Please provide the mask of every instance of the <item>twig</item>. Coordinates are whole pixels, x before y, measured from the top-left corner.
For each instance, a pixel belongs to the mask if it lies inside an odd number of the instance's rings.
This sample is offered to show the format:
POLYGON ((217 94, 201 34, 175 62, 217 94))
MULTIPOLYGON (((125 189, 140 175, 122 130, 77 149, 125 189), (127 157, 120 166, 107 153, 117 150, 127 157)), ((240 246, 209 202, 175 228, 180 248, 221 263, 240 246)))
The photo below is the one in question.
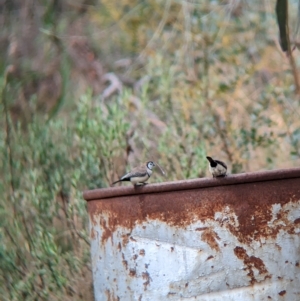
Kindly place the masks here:
POLYGON ((286 3, 286 21, 285 23, 287 47, 287 53, 292 70, 293 75, 296 89, 295 90, 296 94, 299 95, 300 95, 300 89, 299 78, 297 69, 294 58, 292 54, 291 44, 290 39, 289 33, 288 14, 288 0, 286 3))
POLYGON ((221 128, 220 121, 220 117, 215 114, 213 114, 213 117, 215 121, 217 128, 218 131, 222 141, 223 142, 224 150, 228 157, 230 162, 233 162, 233 156, 231 152, 230 151, 229 147, 228 142, 224 133, 223 129, 221 128))
MULTIPOLYGON (((71 218, 69 216, 67 205, 69 202, 69 200, 67 196, 63 193, 63 189, 61 189, 60 192, 60 196, 62 200, 63 205, 62 207, 62 211, 63 209, 66 219, 68 228, 71 230, 72 226, 71 221, 70 223, 71 218)), ((70 230, 73 243, 76 242, 75 237, 75 235, 74 235, 72 230, 71 232, 70 230)))
POLYGON ((111 82, 110 83, 110 85, 104 90, 102 94, 102 98, 105 99, 109 98, 110 96, 116 92, 119 92, 119 94, 122 90, 122 83, 117 76, 113 73, 108 73, 104 75, 104 80, 111 82))
POLYGON ((76 225, 74 219, 75 215, 73 214, 71 219, 70 217, 71 222, 73 226, 73 229, 78 236, 79 237, 85 241, 88 246, 90 246, 90 242, 77 230, 76 225))
MULTIPOLYGON (((13 164, 13 159, 11 143, 11 131, 9 119, 8 105, 6 100, 5 93, 6 88, 8 81, 8 76, 11 71, 12 67, 13 66, 8 66, 5 71, 4 84, 1 92, 2 96, 2 98, 5 114, 5 120, 6 140, 5 138, 6 143, 7 151, 9 159, 10 179, 10 184, 11 194, 14 195, 15 191, 14 175, 13 164)), ((16 214, 16 211, 15 204, 13 204, 14 210, 14 214, 16 214)))
MULTIPOLYGON (((17 249, 16 254, 20 262, 25 269, 28 270, 27 265, 26 267, 26 263, 23 263, 23 261, 18 251, 19 247, 17 243, 14 239, 12 235, 7 228, 7 227, 4 226, 3 228, 6 233, 10 239, 13 244, 14 244, 17 249)), ((17 267, 14 266, 19 273, 24 277, 26 276, 26 273, 21 270, 17 267)))
POLYGON ((160 35, 167 21, 167 19, 171 5, 171 0, 167 0, 165 4, 164 11, 161 19, 153 35, 144 48, 132 64, 127 70, 125 73, 126 74, 130 73, 138 62, 144 59, 146 55, 146 52, 153 43, 160 35))
POLYGON ((204 96, 208 101, 209 95, 209 88, 210 84, 209 71, 209 66, 210 68, 209 61, 209 56, 208 45, 208 41, 205 41, 204 54, 204 63, 203 61, 204 67, 204 73, 203 71, 205 78, 206 76, 204 91, 204 96))
POLYGON ((294 58, 292 54, 291 44, 290 44, 288 24, 287 25, 287 29, 288 33, 287 37, 288 41, 288 53, 289 61, 291 66, 294 79, 296 90, 296 94, 299 95, 300 95, 300 90, 299 77, 296 65, 294 58))

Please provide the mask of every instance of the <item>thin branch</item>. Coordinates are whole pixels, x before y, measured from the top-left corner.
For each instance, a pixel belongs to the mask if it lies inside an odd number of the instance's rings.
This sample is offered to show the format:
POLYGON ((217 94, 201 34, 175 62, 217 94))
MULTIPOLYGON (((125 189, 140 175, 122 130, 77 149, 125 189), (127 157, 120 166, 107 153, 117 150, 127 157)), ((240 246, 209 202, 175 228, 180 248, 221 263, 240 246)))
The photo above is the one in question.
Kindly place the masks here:
POLYGON ((73 213, 72 218, 70 218, 71 222, 73 226, 73 229, 78 236, 79 237, 86 242, 87 245, 90 246, 90 242, 86 239, 87 238, 83 236, 85 235, 83 235, 77 230, 76 225, 74 220, 75 214, 74 215, 73 213))
POLYGON ((228 157, 230 162, 233 162, 233 156, 230 150, 228 142, 225 134, 224 131, 221 126, 220 121, 220 117, 218 115, 214 114, 213 113, 213 117, 215 121, 217 129, 223 143, 224 150, 228 157))
MULTIPOLYGON (((18 259, 22 265, 27 271, 28 269, 26 265, 26 261, 25 263, 24 258, 21 257, 18 251, 19 247, 17 243, 14 239, 12 235, 7 228, 7 227, 4 226, 3 228, 6 233, 10 239, 13 244, 15 245, 16 249, 17 249, 16 254, 18 258, 18 259)), ((15 267, 22 275, 24 278, 26 275, 26 273, 21 270, 20 269, 15 267)))
POLYGON ((125 73, 126 75, 133 70, 133 69, 137 63, 144 59, 146 55, 147 50, 149 49, 155 40, 159 37, 162 32, 165 25, 167 21, 168 16, 171 5, 171 0, 167 0, 165 4, 164 11, 161 19, 153 35, 144 48, 140 53, 133 63, 127 70, 125 73))
MULTIPOLYGON (((8 81, 8 76, 11 71, 12 66, 8 66, 5 72, 4 83, 1 93, 4 108, 5 116, 5 123, 6 139, 5 139, 7 150, 9 164, 10 176, 10 184, 11 194, 14 195, 15 191, 14 175, 13 162, 13 153, 11 145, 11 129, 10 124, 9 111, 5 93, 8 81)), ((14 203, 14 213, 16 213, 16 208, 14 203)))
POLYGON ((300 95, 300 90, 299 77, 296 65, 292 52, 290 40, 289 34, 289 30, 288 21, 286 25, 287 31, 287 36, 288 44, 287 42, 288 48, 288 55, 289 61, 291 66, 294 79, 296 89, 296 94, 299 95, 300 95))

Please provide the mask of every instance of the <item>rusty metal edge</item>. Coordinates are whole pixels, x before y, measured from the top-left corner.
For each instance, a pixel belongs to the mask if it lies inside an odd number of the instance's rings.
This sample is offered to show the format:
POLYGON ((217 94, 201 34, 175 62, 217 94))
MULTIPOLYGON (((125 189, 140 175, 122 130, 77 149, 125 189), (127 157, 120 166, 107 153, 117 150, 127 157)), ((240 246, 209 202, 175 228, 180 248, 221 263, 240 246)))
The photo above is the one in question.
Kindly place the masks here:
POLYGON ((89 190, 83 192, 83 198, 88 201, 99 199, 104 199, 121 196, 135 195, 140 194, 159 193, 173 191, 177 191, 210 187, 241 184, 245 183, 258 182, 294 178, 300 178, 300 168, 293 168, 291 169, 280 169, 276 170, 228 175, 227 177, 215 179, 211 178, 201 178, 168 182, 157 183, 153 184, 148 184, 144 186, 135 187, 131 186, 123 186, 89 190))

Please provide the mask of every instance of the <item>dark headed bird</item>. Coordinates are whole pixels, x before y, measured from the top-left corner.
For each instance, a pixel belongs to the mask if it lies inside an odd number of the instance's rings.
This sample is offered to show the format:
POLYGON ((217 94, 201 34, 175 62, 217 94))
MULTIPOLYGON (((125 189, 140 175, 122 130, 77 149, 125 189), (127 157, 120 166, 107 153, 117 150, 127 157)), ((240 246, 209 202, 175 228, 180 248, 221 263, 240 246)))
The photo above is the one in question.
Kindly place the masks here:
POLYGON ((210 157, 206 157, 209 162, 209 169, 214 178, 219 177, 224 177, 226 176, 227 168, 226 164, 223 162, 218 160, 214 160, 214 159, 210 157))
POLYGON ((134 185, 142 185, 146 184, 145 182, 149 179, 152 173, 152 169, 155 167, 155 163, 152 161, 148 161, 147 163, 133 169, 128 173, 123 176, 117 181, 113 182, 112 185, 116 184, 116 183, 124 181, 128 181, 132 183, 134 185))

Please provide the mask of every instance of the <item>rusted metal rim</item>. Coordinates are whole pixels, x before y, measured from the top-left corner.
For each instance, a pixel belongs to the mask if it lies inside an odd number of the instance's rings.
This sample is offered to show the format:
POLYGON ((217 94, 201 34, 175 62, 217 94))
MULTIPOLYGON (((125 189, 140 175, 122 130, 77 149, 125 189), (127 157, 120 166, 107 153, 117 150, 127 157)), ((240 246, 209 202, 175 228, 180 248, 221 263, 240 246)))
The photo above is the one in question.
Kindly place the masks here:
POLYGON ((232 185, 255 182, 259 182, 284 179, 295 178, 300 177, 300 168, 294 168, 292 169, 283 169, 268 171, 257 172, 229 175, 224 178, 212 179, 214 178, 201 178, 186 180, 167 182, 152 184, 148 184, 144 186, 135 187, 131 186, 123 186, 89 190, 83 192, 83 198, 87 201, 98 199, 103 199, 120 196, 131 195, 155 193, 159 193, 171 191, 176 191, 209 187, 232 185))

